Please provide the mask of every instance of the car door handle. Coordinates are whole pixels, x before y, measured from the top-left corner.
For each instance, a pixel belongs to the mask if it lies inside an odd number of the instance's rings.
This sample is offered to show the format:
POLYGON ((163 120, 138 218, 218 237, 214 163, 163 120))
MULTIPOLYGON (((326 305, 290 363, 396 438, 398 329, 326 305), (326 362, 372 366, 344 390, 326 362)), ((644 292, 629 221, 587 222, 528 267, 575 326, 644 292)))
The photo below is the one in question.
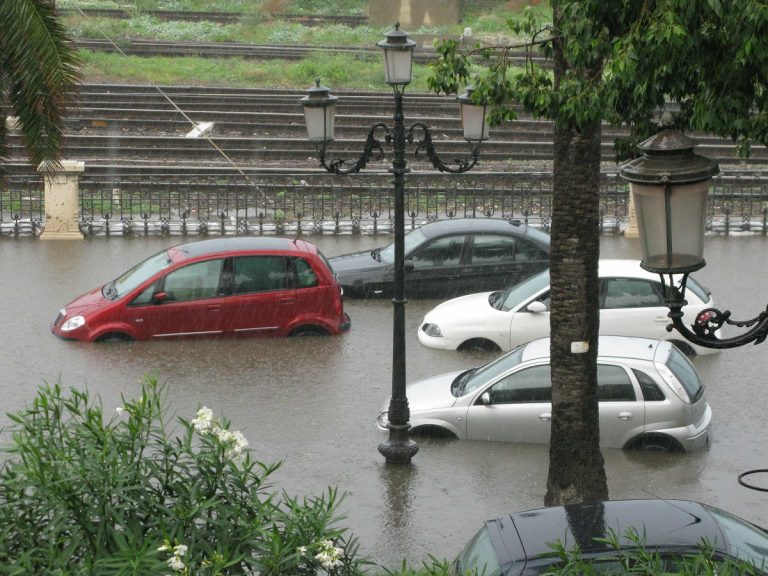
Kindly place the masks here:
POLYGON ((670 322, 669 316, 665 315, 663 316, 657 316, 655 319, 656 322, 670 322))
POLYGON ((625 421, 631 420, 633 416, 631 412, 622 412, 618 414, 618 419, 625 421))
POLYGON ((296 298, 281 298, 279 301, 284 304, 291 304, 296 302, 296 298))
POLYGON ((539 420, 544 421, 551 421, 551 413, 541 413, 539 416, 539 420))
POLYGON ((220 305, 211 305, 207 307, 208 312, 209 311, 216 312, 220 311, 221 308, 220 305))

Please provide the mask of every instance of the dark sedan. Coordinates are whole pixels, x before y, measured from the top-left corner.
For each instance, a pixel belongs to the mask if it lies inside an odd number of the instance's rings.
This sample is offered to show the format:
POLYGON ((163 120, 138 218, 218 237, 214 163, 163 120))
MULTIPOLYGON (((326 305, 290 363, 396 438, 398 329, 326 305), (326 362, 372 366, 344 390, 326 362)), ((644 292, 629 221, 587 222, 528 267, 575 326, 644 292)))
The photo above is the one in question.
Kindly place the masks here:
MULTIPOLYGON (((431 222, 413 230, 405 236, 405 288, 407 297, 420 298, 452 297, 475 292, 499 289, 507 285, 516 283, 548 267, 549 236, 543 232, 514 220, 479 218, 466 218, 431 222)), ((382 248, 333 257, 329 260, 347 297, 392 297, 394 270, 394 243, 382 248)))
POLYGON ((462 575, 475 569, 486 576, 514 576, 543 574, 551 571, 561 560, 551 545, 558 543, 567 551, 578 547, 581 559, 591 565, 595 573, 624 574, 622 559, 641 544, 647 552, 655 554, 670 570, 684 556, 701 552, 704 545, 710 549, 716 562, 743 562, 753 567, 749 574, 768 574, 768 533, 763 529, 731 514, 704 504, 683 500, 646 499, 607 501, 600 503, 551 507, 510 514, 486 522, 457 557, 454 572, 462 575))

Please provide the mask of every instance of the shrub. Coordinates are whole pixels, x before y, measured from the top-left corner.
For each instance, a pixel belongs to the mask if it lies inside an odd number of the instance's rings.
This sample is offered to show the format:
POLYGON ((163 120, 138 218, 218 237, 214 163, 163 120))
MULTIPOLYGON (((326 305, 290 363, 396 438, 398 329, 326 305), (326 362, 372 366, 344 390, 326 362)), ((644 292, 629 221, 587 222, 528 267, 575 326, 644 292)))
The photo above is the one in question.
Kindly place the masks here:
POLYGON ((154 378, 146 378, 137 400, 127 400, 109 417, 87 391, 70 390, 67 394, 59 385, 42 387, 29 407, 10 416, 12 441, 4 450, 6 456, 0 468, 0 574, 136 574, 147 575, 310 574, 349 575, 360 574, 367 562, 357 558, 357 543, 337 526, 338 493, 332 488, 320 497, 295 498, 272 490, 268 479, 280 464, 265 464, 253 459, 243 435, 203 406, 191 421, 180 417, 172 427, 163 403, 164 395, 154 378))

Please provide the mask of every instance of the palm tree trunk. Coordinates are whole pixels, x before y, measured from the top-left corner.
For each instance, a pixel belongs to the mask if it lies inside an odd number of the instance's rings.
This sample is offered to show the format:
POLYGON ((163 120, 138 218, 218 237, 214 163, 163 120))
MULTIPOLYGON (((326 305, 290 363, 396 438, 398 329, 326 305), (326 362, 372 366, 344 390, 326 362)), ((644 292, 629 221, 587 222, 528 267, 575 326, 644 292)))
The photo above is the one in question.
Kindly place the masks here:
MULTIPOLYGON (((551 245, 550 251, 551 287, 551 317, 552 414, 549 470, 545 505, 598 501, 609 498, 603 458, 599 446, 599 420, 597 396, 597 340, 599 328, 599 295, 598 272, 599 246, 599 198, 601 129, 598 121, 578 128, 556 126, 554 136, 554 171, 551 245)), ((555 83, 559 82, 567 66, 561 46, 555 45, 555 83)), ((556 23, 559 13, 557 2, 552 3, 556 23)))

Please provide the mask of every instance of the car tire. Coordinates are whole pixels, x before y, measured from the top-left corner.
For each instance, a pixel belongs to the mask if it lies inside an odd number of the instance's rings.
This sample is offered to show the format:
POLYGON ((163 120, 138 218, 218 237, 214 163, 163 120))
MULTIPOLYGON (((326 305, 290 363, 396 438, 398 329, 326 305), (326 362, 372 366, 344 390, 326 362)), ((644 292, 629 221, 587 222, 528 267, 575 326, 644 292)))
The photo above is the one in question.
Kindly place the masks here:
POLYGON ((463 342, 458 348, 459 351, 470 351, 493 352, 501 351, 500 347, 495 342, 481 338, 476 338, 463 342))
POLYGON ((295 329, 291 332, 290 336, 301 337, 309 337, 324 336, 329 335, 327 331, 317 326, 302 326, 295 329))
POLYGON ((634 440, 628 448, 651 452, 683 452, 684 450, 680 444, 674 439, 670 437, 662 435, 648 435, 634 440))
POLYGON ((133 338, 127 334, 123 333, 109 333, 101 336, 95 340, 95 342, 102 343, 128 342, 133 341, 133 338))

